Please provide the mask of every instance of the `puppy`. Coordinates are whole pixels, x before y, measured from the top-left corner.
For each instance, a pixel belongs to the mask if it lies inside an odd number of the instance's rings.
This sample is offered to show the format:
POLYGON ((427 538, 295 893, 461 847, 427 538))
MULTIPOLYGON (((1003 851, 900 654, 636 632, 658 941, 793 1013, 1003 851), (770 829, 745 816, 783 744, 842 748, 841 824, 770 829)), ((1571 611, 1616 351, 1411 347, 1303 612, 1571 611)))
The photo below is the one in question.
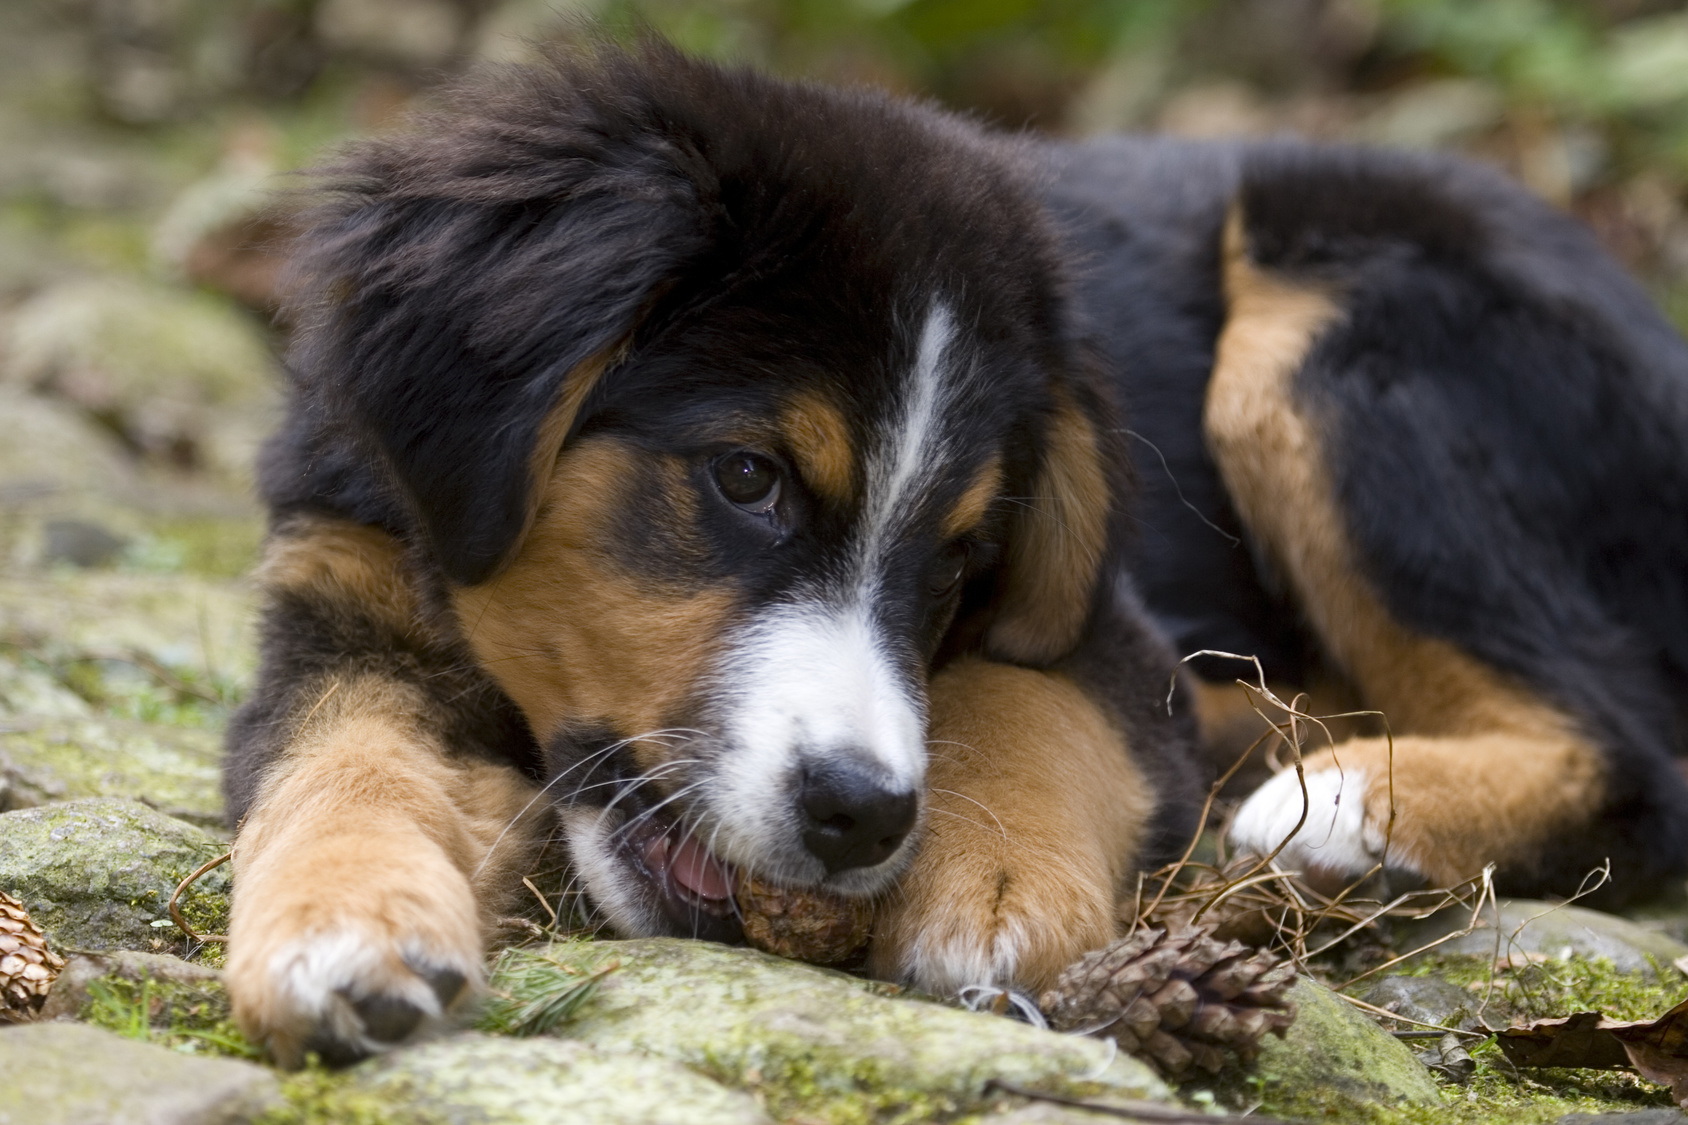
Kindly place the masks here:
POLYGON ((350 1061, 438 1026, 474 996, 488 930, 555 816, 588 896, 614 932, 736 939, 733 886, 746 876, 875 900, 871 970, 943 994, 977 982, 1036 988, 1115 932, 1120 895, 1188 839, 1206 773, 1196 722, 1217 740, 1227 701, 1198 678, 1166 703, 1180 651, 1257 653, 1274 682, 1332 681, 1388 714, 1394 741, 1363 733, 1310 762, 1309 806, 1290 774, 1267 782, 1236 817, 1238 842, 1268 852, 1306 820, 1284 857, 1342 878, 1385 866, 1429 880, 1462 879, 1496 861, 1519 888, 1561 886, 1609 855, 1629 888, 1681 868, 1686 793, 1672 766, 1683 668, 1688 351, 1582 231, 1487 172, 1456 162, 1289 145, 1200 147, 1130 139, 1074 147, 999 136, 922 106, 719 69, 649 46, 574 53, 461 90, 441 116, 349 155, 301 247, 292 413, 260 467, 273 524, 260 575, 267 601, 260 683, 231 728, 227 789, 239 825, 228 981, 239 1021, 281 1061, 350 1061))

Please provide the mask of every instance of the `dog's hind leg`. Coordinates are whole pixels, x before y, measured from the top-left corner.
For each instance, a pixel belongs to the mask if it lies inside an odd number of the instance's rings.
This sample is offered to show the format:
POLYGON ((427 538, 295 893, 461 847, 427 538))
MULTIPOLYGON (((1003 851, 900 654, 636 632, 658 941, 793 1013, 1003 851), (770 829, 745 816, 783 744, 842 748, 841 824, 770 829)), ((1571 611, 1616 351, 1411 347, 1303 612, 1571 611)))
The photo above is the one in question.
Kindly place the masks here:
POLYGON ((946 995, 972 985, 1014 986, 1034 990, 1050 984, 1062 968, 1115 936, 1117 900, 1148 831, 1157 795, 1116 720, 1067 675, 967 658, 948 666, 932 680, 928 823, 918 856, 877 919, 871 955, 875 974, 946 995))
POLYGON ((378 531, 314 519, 287 527, 272 540, 262 576, 270 599, 267 691, 235 726, 231 786, 245 813, 234 847, 235 888, 228 969, 231 998, 240 1027, 284 1065, 298 1066, 310 1052, 333 1064, 345 1064, 445 1023, 474 995, 481 976, 484 937, 531 847, 543 804, 531 801, 536 788, 521 772, 491 760, 450 753, 451 718, 419 683, 418 618, 395 545, 378 531))
MULTIPOLYGON (((1363 263, 1348 275, 1275 273, 1256 264, 1244 246, 1244 223, 1234 214, 1227 235, 1225 278, 1230 315, 1221 335, 1205 408, 1206 436, 1227 488, 1263 562, 1289 588, 1325 655, 1355 684, 1366 706, 1384 711, 1394 738, 1355 738, 1308 756, 1305 785, 1289 770, 1266 782, 1242 807, 1232 827, 1235 841, 1262 854, 1281 845, 1307 819, 1281 853, 1285 865, 1353 878, 1382 863, 1445 886, 1475 876, 1491 861, 1512 892, 1572 892, 1586 872, 1610 858, 1620 894, 1643 890, 1648 879, 1682 864, 1683 787, 1664 754, 1602 728, 1597 713, 1574 706, 1523 642, 1510 669, 1478 655, 1468 638, 1410 627, 1394 609, 1369 555, 1363 557, 1352 541, 1356 503, 1385 509, 1445 471, 1436 448, 1368 451, 1371 456, 1396 456, 1416 478, 1356 493, 1343 460, 1331 450, 1331 433, 1344 419, 1328 388, 1359 395, 1344 379, 1386 396, 1406 393, 1378 377, 1383 360, 1354 339, 1354 303, 1368 295, 1363 263), (1357 354, 1366 375, 1340 365, 1357 354)), ((1468 632, 1487 618, 1497 634, 1524 620, 1543 651, 1568 650, 1583 639, 1554 625, 1566 599, 1530 588, 1554 563, 1547 547, 1518 572, 1512 606, 1461 591, 1472 569, 1456 557, 1484 535, 1504 540, 1505 506, 1485 500, 1486 481, 1455 482, 1428 503, 1444 523, 1401 531, 1401 535, 1442 535, 1418 579, 1468 599, 1468 632), (1478 521, 1462 534, 1449 509, 1478 521)), ((1415 441, 1406 429, 1380 440, 1415 441)), ((1435 325, 1397 329, 1433 333, 1435 325)), ((1498 432, 1506 419, 1485 419, 1498 432)), ((1470 377, 1506 377, 1487 370, 1470 377)))

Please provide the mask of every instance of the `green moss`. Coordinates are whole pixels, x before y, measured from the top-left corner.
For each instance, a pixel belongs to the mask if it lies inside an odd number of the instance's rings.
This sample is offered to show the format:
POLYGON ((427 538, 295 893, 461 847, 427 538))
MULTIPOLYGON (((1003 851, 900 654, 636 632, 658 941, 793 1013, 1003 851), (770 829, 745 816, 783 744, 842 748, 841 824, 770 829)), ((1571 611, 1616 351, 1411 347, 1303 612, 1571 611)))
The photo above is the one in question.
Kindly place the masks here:
POLYGON ((133 797, 145 800, 149 805, 204 827, 220 828, 223 823, 223 799, 221 789, 221 737, 214 731, 105 720, 53 720, 14 730, 0 730, 0 768, 5 770, 12 787, 14 803, 21 806, 88 797, 133 797))
POLYGON ((704 1051, 696 1069, 718 1082, 754 1093, 775 1119, 825 1122, 829 1125, 898 1125, 947 1120, 959 1114, 965 1105, 944 1093, 908 1088, 875 1058, 848 1058, 848 1050, 830 1050, 805 1042, 770 1044, 768 1037, 740 1027, 723 1036, 718 1048, 704 1051))
POLYGON ((1595 1115, 1672 1105, 1668 1091, 1624 1072, 1552 1070, 1530 1071, 1513 1076, 1498 1048, 1491 1042, 1472 1051, 1479 1067, 1469 1084, 1442 1086, 1442 1100, 1438 1105, 1389 1107, 1362 1105, 1309 1092, 1296 1100, 1266 1107, 1265 1112, 1292 1119, 1341 1121, 1374 1125, 1483 1125, 1490 1122, 1516 1122, 1522 1125, 1547 1125, 1570 1113, 1595 1115))
MULTIPOLYGON (((1467 1085, 1442 1085, 1440 1105, 1388 1107, 1358 1103, 1331 1090, 1301 1090, 1264 1099, 1263 1111, 1285 1118, 1396 1125, 1477 1125, 1488 1122, 1550 1123, 1569 1113, 1602 1114, 1673 1105, 1668 1090, 1625 1071, 1566 1069, 1513 1069, 1492 1039, 1471 1049, 1478 1068, 1467 1085)), ((1485 1017, 1492 1027, 1596 1009, 1615 1019, 1656 1018, 1681 999, 1682 975, 1668 966, 1655 966, 1657 979, 1616 971, 1608 959, 1572 957, 1494 971, 1490 958, 1466 955, 1431 955, 1401 968, 1403 975, 1434 976, 1471 989, 1478 1003, 1493 981, 1493 994, 1485 1017)))
POLYGON ((282 1104, 257 1119, 254 1125, 402 1125, 412 1125, 397 1114, 377 1096, 352 1089, 343 1074, 313 1066, 282 1079, 282 1104))
POLYGON ((1681 1000, 1684 988, 1683 975, 1673 967, 1654 964, 1653 980, 1641 974, 1618 972, 1607 958, 1571 957, 1494 970, 1489 958, 1465 955, 1431 955, 1402 968, 1402 975, 1435 976, 1471 990, 1478 1004, 1490 995, 1486 1021, 1494 1027, 1510 1018, 1519 1021, 1561 1017, 1581 1011, 1598 1011, 1615 1020, 1655 1019, 1681 1000))
POLYGON ((89 1001, 81 1017, 88 1022, 133 1039, 150 1042, 188 1053, 255 1059, 261 1056, 260 1049, 246 1040, 232 1021, 227 995, 219 982, 160 981, 148 975, 136 980, 114 975, 91 981, 88 986, 89 1001))
POLYGON ((249 572, 256 564, 263 536, 263 522, 257 518, 237 519, 176 518, 151 521, 146 539, 127 554, 126 563, 137 569, 174 573, 183 572, 214 578, 238 578, 249 572))

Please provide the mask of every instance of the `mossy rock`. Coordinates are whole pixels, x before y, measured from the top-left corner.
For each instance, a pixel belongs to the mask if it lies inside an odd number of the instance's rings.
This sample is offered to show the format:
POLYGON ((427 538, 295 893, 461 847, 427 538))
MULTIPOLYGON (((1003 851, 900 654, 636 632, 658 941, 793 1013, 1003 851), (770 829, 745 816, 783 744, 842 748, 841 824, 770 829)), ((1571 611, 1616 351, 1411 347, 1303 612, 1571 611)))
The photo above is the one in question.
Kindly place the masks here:
POLYGON ((17 718, 32 720, 90 718, 94 713, 88 702, 47 673, 0 653, 0 719, 5 719, 10 727, 17 718))
POLYGON ((577 1015, 556 1032, 605 1051, 636 1052, 671 1059, 728 1086, 752 1090, 773 1116, 848 1125, 945 1119, 1002 1101, 991 1082, 1097 1100, 1170 1100, 1172 1094, 1145 1066, 1097 1040, 1059 1035, 996 1016, 976 1014, 897 994, 889 987, 740 948, 671 938, 633 941, 561 943, 546 955, 583 973, 615 965, 577 1015))
POLYGON ((1409 1048, 1323 985, 1301 977, 1289 993, 1298 1008, 1297 1018, 1282 1041, 1270 1035, 1263 1040, 1256 1071, 1267 1109, 1291 1118, 1336 1115, 1359 1106, 1438 1103, 1437 1084, 1409 1048))
POLYGON ((235 1125, 253 1120, 279 1104, 278 1083, 264 1067, 227 1059, 198 1058, 80 1024, 56 1021, 12 1028, 0 1032, 0 1122, 52 1125, 235 1125))
POLYGON ((217 831, 223 825, 223 800, 221 790, 222 739, 216 731, 111 720, 55 721, 0 732, 0 775, 7 783, 6 795, 0 797, 0 810, 37 806, 53 801, 101 796, 136 798, 167 814, 217 831))
MULTIPOLYGON (((222 853, 225 846, 198 827, 164 815, 134 800, 95 798, 0 813, 0 888, 20 899, 56 949, 178 951, 187 940, 169 919, 167 904, 178 883, 200 865, 222 853)), ((226 865, 206 874, 184 893, 178 905, 198 932, 221 932, 227 926, 229 879, 226 865)))
POLYGON ((211 683, 248 683, 256 668, 256 596, 244 583, 208 580, 192 576, 113 572, 56 570, 43 573, 0 573, 0 638, 46 646, 54 655, 105 654, 128 656, 138 653, 166 667, 197 675, 211 683))
MULTIPOLYGON (((1618 972, 1655 976, 1658 969, 1688 955, 1688 946, 1665 934, 1619 916, 1571 905, 1519 899, 1499 901, 1498 917, 1486 910, 1480 914, 1476 930, 1438 945, 1424 957, 1468 954, 1490 958, 1517 953, 1538 953, 1561 961, 1573 957, 1608 959, 1618 972)), ((1403 926, 1402 948, 1422 947, 1470 924, 1469 914, 1448 909, 1418 924, 1403 926)))
POLYGON ((574 1040, 497 1038, 470 1033, 402 1050, 357 1068, 340 1088, 323 1100, 330 1116, 353 1117, 386 1116, 395 1121, 426 1122, 430 1125, 632 1125, 773 1125, 751 1095, 727 1088, 671 1061, 622 1052, 605 1052, 574 1040))
POLYGON ((281 381, 262 326, 230 302, 205 294, 138 280, 106 277, 81 279, 51 286, 29 297, 10 313, 2 346, 8 354, 5 372, 11 380, 70 402, 122 435, 126 445, 159 462, 207 465, 230 475, 244 475, 281 381))

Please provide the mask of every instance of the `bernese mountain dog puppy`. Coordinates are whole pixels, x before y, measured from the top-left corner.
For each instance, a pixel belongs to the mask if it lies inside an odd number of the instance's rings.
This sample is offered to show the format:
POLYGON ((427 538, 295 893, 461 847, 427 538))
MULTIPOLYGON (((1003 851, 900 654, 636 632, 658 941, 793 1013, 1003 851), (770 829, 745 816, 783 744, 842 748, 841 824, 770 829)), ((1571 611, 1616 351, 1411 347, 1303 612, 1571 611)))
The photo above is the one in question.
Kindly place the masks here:
POLYGON ((614 933, 736 938, 731 888, 745 876, 874 900, 870 971, 941 995, 980 982, 1034 989, 1113 934, 1135 873, 1182 849, 1241 694, 1221 657, 1202 657, 1167 703, 1181 656, 1206 649, 1258 657, 1271 683, 1334 692, 1388 716, 1308 758, 1259 787, 1233 821, 1236 842, 1280 862, 1345 880, 1375 869, 1451 884, 1494 864, 1511 892, 1563 892, 1610 858, 1613 894, 1634 894, 1685 868, 1688 790, 1677 771, 1688 660, 1688 348, 1582 228, 1488 170, 1455 159, 1286 143, 1058 142, 995 134, 925 106, 721 69, 654 45, 578 51, 473 84, 407 133, 352 150, 301 244, 291 413, 260 466, 272 523, 260 577, 266 599, 260 682, 231 727, 227 790, 239 826, 228 980, 239 1021, 281 1061, 356 1059, 446 1022, 476 994, 488 932, 554 821, 590 899, 614 933))

